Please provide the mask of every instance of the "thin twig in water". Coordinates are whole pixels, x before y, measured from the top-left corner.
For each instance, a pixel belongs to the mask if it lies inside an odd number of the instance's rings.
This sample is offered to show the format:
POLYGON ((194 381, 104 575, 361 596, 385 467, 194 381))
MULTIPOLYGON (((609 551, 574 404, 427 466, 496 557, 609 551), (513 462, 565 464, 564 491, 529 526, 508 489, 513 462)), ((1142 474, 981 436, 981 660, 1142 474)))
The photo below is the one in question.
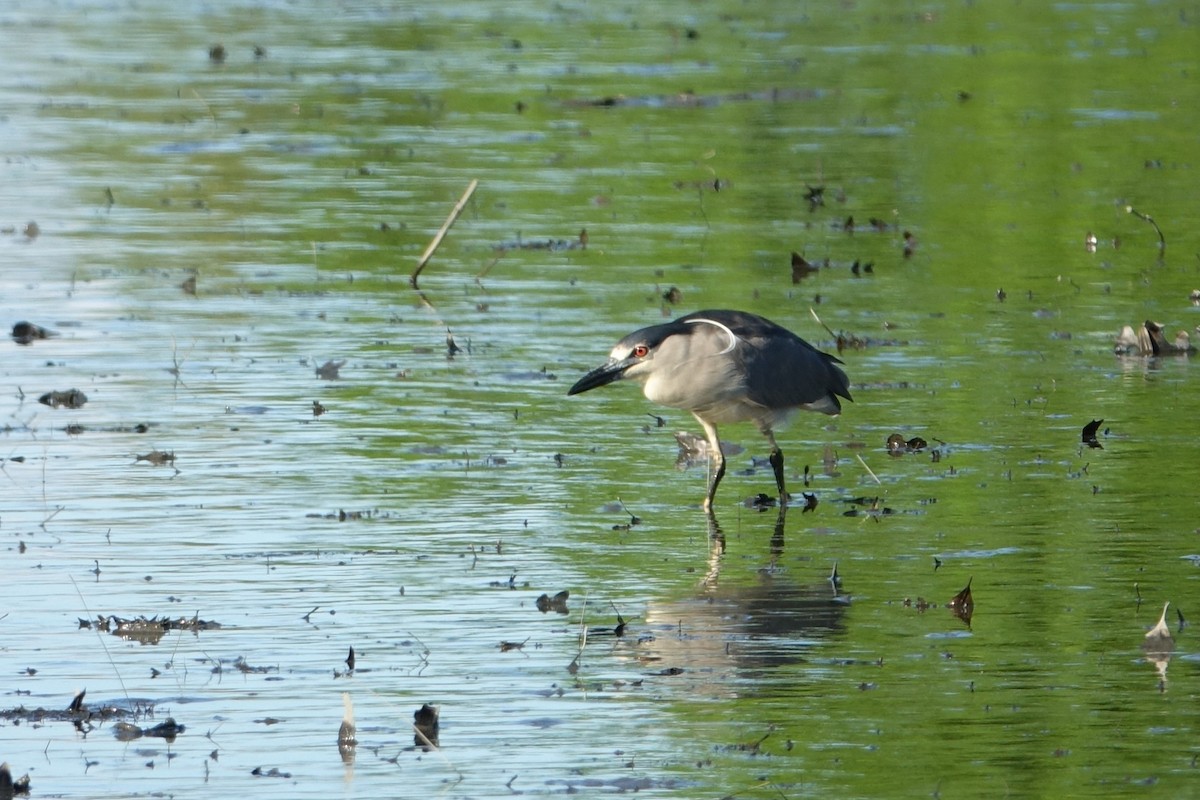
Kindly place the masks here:
MULTIPOLYGON (((115 674, 131 710, 133 705, 120 673, 108 650, 104 640, 104 635, 100 630, 99 626, 95 626, 96 635, 115 674)), ((75 589, 89 619, 95 619, 83 596, 81 591, 73 577, 68 576, 72 584, 75 589)))
POLYGON ((837 341, 838 337, 828 326, 826 326, 816 313, 814 309, 810 307, 810 313, 816 322, 823 328, 837 341))
POLYGON ((486 276, 491 269, 499 262, 500 258, 497 256, 487 263, 481 271, 477 275, 475 279, 476 283, 481 285, 481 279, 486 276))
POLYGON ((478 179, 473 179, 468 186, 437 233, 424 252, 418 262, 414 271, 410 277, 410 284, 414 289, 418 289, 418 277, 440 244, 445 235, 461 213, 478 185, 478 179))
POLYGON ((858 453, 856 456, 860 463, 866 470, 878 485, 882 486, 882 482, 870 468, 858 453))
POLYGON ((1150 216, 1139 212, 1130 205, 1125 207, 1127 212, 1151 224, 1154 228, 1159 238, 1159 244, 1160 252, 1165 252, 1165 238, 1161 229, 1154 219, 1150 216))

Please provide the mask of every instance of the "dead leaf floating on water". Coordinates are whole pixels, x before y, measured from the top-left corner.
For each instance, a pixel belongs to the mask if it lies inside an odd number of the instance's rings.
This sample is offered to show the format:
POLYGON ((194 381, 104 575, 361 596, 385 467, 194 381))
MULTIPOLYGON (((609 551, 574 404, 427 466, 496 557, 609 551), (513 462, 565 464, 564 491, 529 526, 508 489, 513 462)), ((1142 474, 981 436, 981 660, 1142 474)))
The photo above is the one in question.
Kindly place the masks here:
POLYGON ((1164 334, 1164 326, 1151 320, 1146 320, 1141 327, 1135 331, 1133 326, 1125 325, 1115 340, 1114 351, 1117 356, 1137 356, 1152 357, 1186 355, 1193 354, 1197 350, 1190 342, 1190 336, 1186 330, 1180 330, 1173 341, 1168 342, 1164 334))
POLYGON ((344 360, 339 361, 329 360, 323 364, 316 368, 316 375, 323 380, 337 380, 339 377, 339 369, 347 362, 344 360))
POLYGON ((950 600, 949 606, 953 613, 957 617, 969 626, 970 624, 974 606, 971 590, 971 579, 969 579, 967 585, 950 600))
POLYGON ((791 275, 793 284, 798 284, 806 277, 819 271, 819 267, 809 262, 801 255, 797 252, 793 251, 791 255, 791 275))
POLYGON ((175 460, 175 455, 173 451, 162 451, 154 450, 144 455, 136 455, 135 459, 135 463, 145 461, 155 466, 160 466, 168 464, 173 464, 175 460))
POLYGON ((1143 648, 1147 653, 1165 655, 1174 650, 1174 641, 1173 636, 1166 622, 1167 611, 1170 605, 1169 600, 1164 606, 1159 620, 1155 626, 1144 635, 1143 648))
POLYGON ((809 204, 809 209, 810 213, 815 211, 817 207, 825 206, 824 195, 825 188, 823 185, 815 187, 806 185, 806 190, 804 196, 805 201, 809 204))
POLYGON ((17 344, 24 345, 28 345, 34 341, 59 336, 57 332, 26 321, 21 321, 14 324, 11 333, 12 337, 17 344))
POLYGON ((83 407, 87 402, 88 398, 84 393, 76 389, 61 391, 54 391, 48 392, 39 397, 38 402, 52 408, 67 407, 65 408, 76 409, 83 407))
POLYGON ((150 728, 142 728, 132 723, 121 721, 115 723, 113 727, 116 738, 120 741, 126 742, 145 737, 163 738, 167 743, 173 743, 178 736, 184 732, 186 726, 179 724, 172 718, 168 718, 166 721, 150 728))
POLYGON ((16 780, 13 779, 9 765, 6 762, 0 765, 0 800, 8 800, 16 796, 28 796, 31 791, 31 783, 28 773, 16 780))
POLYGON ((419 748, 426 750, 435 748, 439 746, 440 708, 427 703, 413 713, 414 745, 419 748))
POLYGON ((1098 420, 1093 420, 1083 427, 1081 437, 1082 442, 1092 448, 1104 449, 1097 438, 1097 432, 1105 420, 1102 419, 1098 420))
POLYGON ((911 453, 920 451, 928 447, 928 442, 919 436, 910 438, 906 440, 902 435, 895 433, 887 438, 886 443, 888 452, 893 455, 901 455, 905 453, 911 453))
POLYGON ((564 590, 557 593, 552 597, 544 593, 536 599, 536 607, 538 611, 545 613, 552 611, 561 614, 568 614, 568 609, 567 604, 570 594, 568 590, 564 590))
POLYGON ((338 731, 338 749, 344 763, 351 763, 354 759, 355 748, 357 744, 356 733, 356 728, 352 701, 349 693, 343 693, 344 716, 338 731))

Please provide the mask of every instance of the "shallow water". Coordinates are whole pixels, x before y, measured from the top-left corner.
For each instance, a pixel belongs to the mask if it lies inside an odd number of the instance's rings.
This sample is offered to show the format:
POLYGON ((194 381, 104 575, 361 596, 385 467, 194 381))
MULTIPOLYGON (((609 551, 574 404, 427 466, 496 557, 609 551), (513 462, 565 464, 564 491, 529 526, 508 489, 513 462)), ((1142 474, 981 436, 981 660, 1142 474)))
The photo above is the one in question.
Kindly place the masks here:
POLYGON ((30 319, 58 336, 0 349, 5 580, 0 586, 0 675, 4 709, 65 709, 81 688, 90 709, 116 705, 147 727, 171 717, 187 728, 176 740, 118 741, 111 719, 80 732, 68 722, 0 721, 0 758, 33 781, 34 797, 487 795, 637 792, 652 796, 1122 796, 1195 791, 1197 656, 1185 619, 1199 614, 1194 360, 1114 358, 1111 341, 1122 325, 1157 319, 1172 333, 1200 322, 1187 294, 1200 284, 1194 216, 1196 10, 1144 4, 1010 8, 684 4, 613 8, 557 4, 349 5, 211 3, 199 16, 126 3, 61 3, 0 11, 5 70, 0 71, 0 324, 30 319), (741 501, 774 488, 763 442, 749 425, 721 430, 740 447, 717 501, 723 548, 699 509, 704 466, 676 470, 675 431, 697 432, 688 415, 651 406, 629 385, 566 398, 566 388, 631 329, 703 307, 762 312, 829 350, 836 339, 809 316, 866 345, 842 352, 855 399, 838 419, 803 415, 780 437, 795 488, 810 465, 817 510, 757 513, 741 501), (78 624, 104 615, 198 617, 222 627, 140 645, 78 624), (407 276, 471 179, 480 185, 412 292, 407 276), (1148 661, 1141 642, 1167 600, 1177 644, 1169 660, 1148 661), (411 716, 425 702, 441 707, 439 750, 414 749, 411 716), (336 751, 345 692, 353 698, 359 743, 350 765, 336 751), (928 439, 931 449, 892 457, 883 444, 891 432, 928 439), (47 408, 37 397, 74 388, 88 395, 83 409, 47 408), (970 627, 944 607, 969 581, 976 605, 970 627), (537 596, 568 589, 567 614, 537 611, 537 596), (827 266, 794 285, 790 252, 827 266), (1099 450, 1080 443, 1081 427, 1103 417, 1099 450), (333 380, 316 370, 344 360, 333 380))

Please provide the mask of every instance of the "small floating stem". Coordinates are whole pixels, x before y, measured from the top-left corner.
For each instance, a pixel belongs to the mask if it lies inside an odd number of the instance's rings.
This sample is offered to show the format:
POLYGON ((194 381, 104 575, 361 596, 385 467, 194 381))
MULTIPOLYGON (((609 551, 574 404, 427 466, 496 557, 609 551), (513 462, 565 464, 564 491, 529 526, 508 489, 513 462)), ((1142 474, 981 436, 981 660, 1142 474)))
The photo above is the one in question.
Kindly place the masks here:
POLYGON ((418 262, 414 271, 410 277, 410 284, 414 289, 418 289, 418 277, 440 244, 446 234, 461 213, 478 185, 478 179, 473 179, 468 186, 435 236, 425 250, 418 262))
POLYGON ((1155 230, 1159 238, 1159 246, 1161 252, 1165 252, 1165 238, 1161 229, 1154 219, 1150 216, 1142 213, 1133 208, 1131 205, 1127 205, 1125 210, 1129 213, 1151 224, 1155 230))

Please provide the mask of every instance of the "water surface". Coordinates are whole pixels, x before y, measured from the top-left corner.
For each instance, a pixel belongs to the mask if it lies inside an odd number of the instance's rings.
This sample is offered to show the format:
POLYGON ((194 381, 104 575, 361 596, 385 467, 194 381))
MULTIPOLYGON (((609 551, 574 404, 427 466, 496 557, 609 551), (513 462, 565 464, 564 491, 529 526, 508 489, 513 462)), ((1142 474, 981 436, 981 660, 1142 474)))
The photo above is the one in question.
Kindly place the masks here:
POLYGON ((170 717, 187 727, 176 740, 118 741, 112 721, 0 722, 0 759, 32 779, 35 796, 499 796, 636 792, 649 796, 1183 796, 1196 790, 1195 646, 1173 612, 1197 616, 1195 373, 1192 359, 1115 358, 1111 341, 1122 325, 1157 319, 1173 333, 1200 323, 1187 295, 1200 284, 1194 226, 1196 13, 1158 4, 1020 6, 671 3, 621 8, 580 4, 210 4, 201 11, 91 2, 21 5, 1 11, 0 322, 35 321, 57 337, 0 347, 5 580, 0 586, 0 667, 4 709, 65 709, 79 689, 92 710, 114 705, 148 728, 170 717), (704 468, 676 469, 675 431, 697 431, 688 415, 653 407, 628 385, 567 399, 566 388, 632 328, 710 306, 761 312, 831 351, 840 333, 855 400, 838 419, 806 415, 780 436, 795 487, 810 465, 816 512, 758 513, 741 501, 774 488, 762 440, 749 425, 721 431, 741 448, 717 499, 723 548, 700 510, 704 468), (222 626, 141 645, 79 625, 105 615, 193 617, 222 626), (480 184, 413 291, 407 276, 470 180, 480 184), (1142 638, 1168 600, 1177 645, 1169 658, 1146 659, 1142 638), (427 702, 442 709, 438 751, 413 748, 412 713, 427 702), (353 698, 360 744, 348 765, 336 751, 345 692, 353 698), (893 457, 883 443, 891 432, 926 438, 931 448, 893 457), (47 408, 37 397, 74 388, 88 395, 83 409, 47 408), (970 581, 976 607, 969 627, 944 606, 970 581), (567 613, 537 611, 537 597, 569 589, 567 613), (793 250, 821 268, 793 284, 793 250), (1103 419, 1098 450, 1079 441, 1090 420, 1103 419))

